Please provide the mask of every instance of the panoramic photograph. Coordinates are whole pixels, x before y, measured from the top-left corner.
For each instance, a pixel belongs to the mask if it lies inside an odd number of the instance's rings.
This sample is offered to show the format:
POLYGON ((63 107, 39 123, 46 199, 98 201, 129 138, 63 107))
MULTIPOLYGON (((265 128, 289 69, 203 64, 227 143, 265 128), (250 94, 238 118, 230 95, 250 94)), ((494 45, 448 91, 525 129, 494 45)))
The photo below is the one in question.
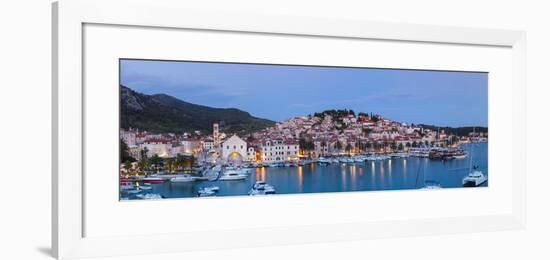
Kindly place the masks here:
POLYGON ((488 187, 488 72, 441 71, 324 66, 129 59, 119 59, 120 142, 119 147, 119 200, 131 200, 239 196, 269 196, 281 194, 304 194, 334 192, 358 192, 404 190, 430 190, 434 192, 441 189, 488 187))

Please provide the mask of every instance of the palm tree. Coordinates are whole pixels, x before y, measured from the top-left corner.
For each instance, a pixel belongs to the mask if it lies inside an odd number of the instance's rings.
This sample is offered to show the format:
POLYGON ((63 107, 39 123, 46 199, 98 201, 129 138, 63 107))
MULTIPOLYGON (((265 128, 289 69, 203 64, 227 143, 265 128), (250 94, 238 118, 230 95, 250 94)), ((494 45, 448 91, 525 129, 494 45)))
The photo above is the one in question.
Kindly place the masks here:
POLYGON ((130 174, 131 172, 132 167, 132 163, 128 160, 127 159, 124 163, 124 169, 126 170, 127 174, 130 174))
POLYGON ((146 160, 147 158, 148 149, 149 148, 145 147, 140 151, 140 154, 141 160, 146 160))
POLYGON ((339 152, 342 148, 342 143, 338 140, 337 140, 336 144, 336 148, 339 152))
POLYGON ((141 159, 143 160, 139 161, 138 166, 139 170, 144 173, 146 172, 144 171, 146 171, 148 167, 148 163, 147 159, 141 159))
POLYGON ((172 158, 168 158, 164 163, 166 168, 168 171, 168 173, 172 173, 176 166, 175 160, 172 158))
POLYGON ((327 145, 325 141, 323 140, 320 145, 322 149, 322 151, 323 157, 325 154, 325 149, 324 149, 326 146, 327 145))

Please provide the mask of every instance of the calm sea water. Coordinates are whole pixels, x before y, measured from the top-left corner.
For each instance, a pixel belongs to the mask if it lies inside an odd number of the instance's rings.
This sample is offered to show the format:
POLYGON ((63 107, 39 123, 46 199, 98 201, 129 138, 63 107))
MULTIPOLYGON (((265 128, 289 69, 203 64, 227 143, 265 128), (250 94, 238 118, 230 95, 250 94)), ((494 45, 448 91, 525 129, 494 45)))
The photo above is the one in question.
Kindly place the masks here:
MULTIPOLYGON (((455 188, 462 187, 462 180, 469 172, 469 158, 444 161, 437 161, 426 158, 409 157, 373 162, 369 161, 362 163, 333 164, 326 166, 321 166, 314 164, 299 167, 255 168, 246 180, 232 181, 202 181, 187 183, 175 183, 167 182, 160 184, 153 184, 153 193, 157 193, 167 198, 197 197, 198 189, 215 185, 221 188, 216 196, 224 196, 247 195, 254 183, 258 180, 263 180, 275 187, 278 194, 361 191, 416 189, 424 187, 425 181, 435 181, 440 183, 443 188, 455 188)), ((470 151, 470 145, 473 152, 473 163, 488 177, 488 150, 487 143, 476 143, 461 146, 465 151, 470 151)), ((481 186, 488 186, 487 182, 481 186)))

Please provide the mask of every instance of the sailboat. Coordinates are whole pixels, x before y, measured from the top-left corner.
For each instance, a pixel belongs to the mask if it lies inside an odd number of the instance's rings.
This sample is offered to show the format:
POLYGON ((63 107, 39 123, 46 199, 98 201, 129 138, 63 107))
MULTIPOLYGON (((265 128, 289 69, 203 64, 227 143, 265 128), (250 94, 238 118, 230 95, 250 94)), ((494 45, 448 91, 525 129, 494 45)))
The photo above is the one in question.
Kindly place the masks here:
MULTIPOLYGON (((469 167, 469 174, 465 177, 463 178, 463 182, 462 182, 464 187, 475 187, 479 186, 487 181, 487 177, 483 174, 481 170, 479 170, 477 166, 473 166, 473 145, 471 142, 470 146, 470 150, 469 154, 470 158, 469 167)), ((475 127, 474 129, 474 134, 475 132, 475 127)))
POLYGON ((437 181, 433 180, 428 180, 427 177, 426 179, 427 175, 424 170, 425 181, 424 185, 425 186, 420 189, 427 190, 438 189, 442 189, 442 188, 441 184, 437 181))
MULTIPOLYGON (((419 189, 426 190, 441 189, 442 187, 439 182, 438 182, 434 180, 427 180, 424 168, 423 168, 422 172, 424 173, 424 186, 421 188, 419 189)), ((420 168, 421 164, 419 162, 419 167, 417 173, 416 182, 414 182, 418 185, 419 178, 420 174, 420 168)))

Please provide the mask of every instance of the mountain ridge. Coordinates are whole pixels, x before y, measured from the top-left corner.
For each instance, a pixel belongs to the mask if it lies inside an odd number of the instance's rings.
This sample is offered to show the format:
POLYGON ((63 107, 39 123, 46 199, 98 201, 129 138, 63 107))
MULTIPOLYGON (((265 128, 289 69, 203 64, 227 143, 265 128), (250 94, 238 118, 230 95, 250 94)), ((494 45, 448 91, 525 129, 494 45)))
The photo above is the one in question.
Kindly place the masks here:
POLYGON ((213 123, 220 123, 226 133, 247 134, 275 125, 274 121, 253 116, 249 113, 235 108, 216 108, 190 103, 166 94, 158 94, 148 95, 133 90, 120 84, 120 127, 125 129, 132 128, 158 133, 166 133, 168 132, 180 134, 186 132, 200 131, 203 132, 211 132, 213 123))

